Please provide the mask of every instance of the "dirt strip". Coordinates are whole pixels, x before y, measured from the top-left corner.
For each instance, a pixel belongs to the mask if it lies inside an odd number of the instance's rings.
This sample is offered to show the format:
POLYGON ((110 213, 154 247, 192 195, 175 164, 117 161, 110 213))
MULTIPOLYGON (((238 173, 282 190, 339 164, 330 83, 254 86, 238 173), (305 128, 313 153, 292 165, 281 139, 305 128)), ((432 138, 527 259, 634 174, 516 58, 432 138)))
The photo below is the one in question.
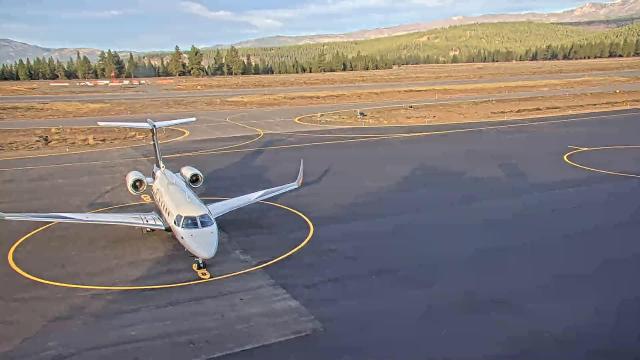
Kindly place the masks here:
POLYGON ((79 80, 43 81, 0 81, 0 95, 48 95, 153 92, 170 90, 187 91, 230 89, 239 89, 336 85, 349 85, 362 83, 417 82, 451 80, 488 80, 512 76, 528 76, 562 74, 588 73, 599 71, 640 70, 640 58, 613 58, 607 59, 527 62, 461 64, 414 65, 385 70, 325 73, 243 76, 222 76, 198 78, 190 77, 150 78, 144 79, 148 84, 141 86, 78 86, 79 80), (68 83, 68 86, 51 86, 50 83, 68 83))
MULTIPOLYGON (((57 127, 55 128, 23 129, 0 129, 0 158, 27 156, 57 153, 66 153, 80 151, 102 150, 117 147, 134 146, 143 145, 151 142, 151 136, 149 131, 114 128, 86 127, 57 127)), ((165 141, 177 138, 184 135, 183 131, 170 128, 164 128, 159 131, 159 141, 165 141)))
POLYGON ((359 115, 354 111, 348 111, 311 115, 299 118, 298 122, 316 125, 347 126, 421 125, 469 122, 493 120, 508 120, 544 116, 562 115, 597 111, 632 108, 640 107, 640 91, 622 92, 579 94, 563 96, 537 97, 514 99, 494 100, 428 105, 391 107, 367 110, 359 115))
POLYGON ((608 87, 630 84, 640 84, 640 79, 632 77, 588 78, 556 80, 519 81, 479 84, 473 84, 395 89, 380 89, 289 93, 234 96, 225 98, 217 97, 195 97, 155 100, 149 99, 82 102, 16 103, 0 104, 0 120, 61 118, 110 116, 157 113, 171 113, 265 107, 298 106, 362 102, 409 101, 453 99, 464 96, 484 96, 510 94, 525 92, 543 92, 551 90, 564 90, 585 88, 585 92, 598 87, 608 87))

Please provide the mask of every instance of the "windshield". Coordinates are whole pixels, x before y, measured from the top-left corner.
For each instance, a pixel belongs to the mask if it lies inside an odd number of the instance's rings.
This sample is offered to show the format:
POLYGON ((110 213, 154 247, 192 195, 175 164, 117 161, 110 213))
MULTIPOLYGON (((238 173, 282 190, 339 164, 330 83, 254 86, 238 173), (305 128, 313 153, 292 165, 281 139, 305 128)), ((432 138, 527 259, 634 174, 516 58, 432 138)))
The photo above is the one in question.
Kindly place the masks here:
POLYGON ((209 227, 214 225, 214 222, 208 214, 204 214, 200 216, 199 215, 198 219, 202 228, 204 228, 209 227))
POLYGON ((198 218, 194 217, 186 216, 188 217, 184 217, 182 224, 182 228, 189 229, 197 229, 199 228, 197 219, 198 218))

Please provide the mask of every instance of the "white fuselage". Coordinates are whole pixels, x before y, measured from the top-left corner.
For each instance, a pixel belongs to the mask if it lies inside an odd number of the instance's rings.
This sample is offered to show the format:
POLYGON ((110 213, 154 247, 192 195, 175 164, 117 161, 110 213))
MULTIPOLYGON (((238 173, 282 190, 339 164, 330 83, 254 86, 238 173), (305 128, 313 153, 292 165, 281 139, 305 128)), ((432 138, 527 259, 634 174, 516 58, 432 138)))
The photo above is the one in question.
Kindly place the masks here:
POLYGON ((218 243, 218 228, 208 208, 191 189, 182 177, 165 168, 154 168, 154 181, 152 187, 152 193, 156 204, 166 224, 172 231, 176 239, 194 256, 201 259, 210 259, 216 254, 218 243))

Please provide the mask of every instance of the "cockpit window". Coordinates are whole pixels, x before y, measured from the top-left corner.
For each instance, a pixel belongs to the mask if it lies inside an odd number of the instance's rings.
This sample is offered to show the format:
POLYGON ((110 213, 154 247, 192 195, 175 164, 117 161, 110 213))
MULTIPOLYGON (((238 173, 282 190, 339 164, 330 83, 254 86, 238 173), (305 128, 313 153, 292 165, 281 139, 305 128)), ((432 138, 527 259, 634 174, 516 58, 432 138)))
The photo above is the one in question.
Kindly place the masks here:
POLYGON ((214 225, 214 222, 208 214, 203 214, 198 217, 198 219, 202 228, 204 228, 209 227, 214 225))
POLYGON ((177 215, 174 220, 174 224, 178 227, 180 227, 182 222, 183 217, 181 215, 177 215))
POLYGON ((185 216, 182 224, 182 228, 187 229, 197 229, 199 228, 197 219, 198 218, 194 217, 187 216, 186 218, 185 216))

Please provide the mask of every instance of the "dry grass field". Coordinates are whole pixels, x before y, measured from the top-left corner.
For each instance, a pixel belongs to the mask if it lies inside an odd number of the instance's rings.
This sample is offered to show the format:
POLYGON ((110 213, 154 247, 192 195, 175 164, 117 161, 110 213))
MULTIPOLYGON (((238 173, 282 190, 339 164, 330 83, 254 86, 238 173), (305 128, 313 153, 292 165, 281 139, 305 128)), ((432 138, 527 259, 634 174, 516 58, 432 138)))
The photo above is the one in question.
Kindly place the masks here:
POLYGON ((632 92, 619 92, 546 97, 534 97, 519 99, 509 99, 414 106, 407 106, 391 107, 367 110, 364 116, 360 117, 353 111, 347 111, 305 116, 297 120, 303 123, 318 125, 347 126, 378 126, 401 125, 428 125, 484 121, 510 120, 546 116, 573 114, 604 110, 623 109, 640 106, 640 91, 632 92))
POLYGON ((46 119, 97 116, 110 116, 144 114, 172 113, 246 108, 296 106, 365 102, 402 101, 420 101, 436 99, 455 99, 463 96, 498 95, 527 92, 542 92, 550 90, 586 89, 602 86, 611 86, 635 83, 640 83, 639 78, 625 77, 615 77, 593 78, 586 77, 577 79, 498 82, 442 86, 390 89, 344 90, 247 95, 226 97, 195 97, 168 99, 149 99, 36 103, 12 103, 0 104, 0 120, 21 119, 46 119))
POLYGON ((77 80, 56 82, 68 82, 71 86, 49 86, 50 81, 8 81, 0 82, 0 96, 21 95, 47 95, 103 93, 149 92, 174 90, 189 91, 226 89, 312 86, 325 85, 346 85, 362 83, 419 82, 445 80, 487 80, 510 76, 527 76, 597 72, 602 71, 640 70, 640 58, 614 58, 610 59, 562 61, 465 64, 427 65, 404 66, 396 69, 372 71, 363 71, 328 73, 257 76, 230 76, 195 78, 191 77, 169 78, 153 78, 145 79, 149 84, 136 87, 102 86, 89 87, 85 86, 76 86, 77 80))
MULTIPOLYGON (((640 70, 640 58, 577 61, 562 61, 405 66, 398 69, 362 72, 259 76, 149 79, 150 84, 134 88, 65 86, 57 87, 42 81, 24 82, 0 82, 0 96, 15 95, 58 95, 84 93, 140 92, 159 93, 170 91, 200 91, 216 89, 272 88, 268 94, 213 96, 190 96, 184 98, 74 101, 63 102, 0 103, 0 120, 17 120, 157 114, 232 109, 319 105, 324 104, 403 102, 407 104, 437 99, 453 101, 441 104, 384 108, 368 110, 365 119, 357 117, 354 111, 308 116, 301 121, 315 124, 361 126, 432 124, 510 119, 624 108, 640 106, 640 91, 614 91, 617 87, 640 84, 640 78, 610 74, 606 76, 593 76, 594 72, 611 71, 640 70), (434 80, 477 80, 472 83, 425 87, 414 83, 434 80), (292 87, 302 88, 317 85, 335 85, 335 89, 319 91, 286 91, 292 87), (339 86, 360 83, 381 84, 359 89, 346 89, 339 86), (488 98, 495 96, 497 100, 470 101, 456 101, 473 96, 488 98), (569 90, 564 96, 545 96, 545 91, 569 90), (553 79, 553 74, 574 74, 572 79, 553 79), (383 83, 407 83, 401 88, 385 88, 383 83), (499 99, 517 93, 519 98, 529 92, 526 98, 499 99), (525 80, 504 79, 513 76, 533 78, 525 80), (605 89, 610 92, 593 92, 595 88, 605 89)), ((50 129, 0 130, 0 158, 37 154, 61 153, 137 145, 149 140, 147 132, 134 132, 118 129, 78 128, 50 129)), ((165 141, 183 134, 177 130, 169 130, 161 136, 165 141)))
MULTIPOLYGON (((149 131, 133 131, 129 129, 92 127, 69 128, 16 129, 0 129, 0 158, 17 157, 28 155, 32 155, 106 149, 118 146, 128 146, 146 144, 151 142, 151 136, 149 131)), ((183 131, 169 128, 159 132, 159 140, 164 141, 177 138, 183 135, 183 131)))

